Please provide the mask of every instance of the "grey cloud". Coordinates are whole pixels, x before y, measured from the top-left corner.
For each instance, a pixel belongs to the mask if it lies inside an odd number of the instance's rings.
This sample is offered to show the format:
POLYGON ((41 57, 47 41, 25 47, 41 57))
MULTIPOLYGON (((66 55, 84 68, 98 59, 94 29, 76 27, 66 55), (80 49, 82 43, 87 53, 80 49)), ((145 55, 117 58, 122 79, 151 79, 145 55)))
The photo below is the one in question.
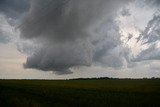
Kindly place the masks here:
POLYGON ((11 39, 6 32, 1 31, 1 28, 0 30, 0 43, 9 43, 10 39, 11 39))
POLYGON ((102 66, 111 67, 117 69, 119 69, 123 67, 124 65, 125 67, 125 61, 126 63, 130 63, 129 60, 129 56, 128 58, 129 53, 129 49, 127 48, 125 48, 121 46, 116 46, 118 47, 115 47, 108 52, 108 53, 103 56, 101 56, 101 60, 98 62, 100 62, 102 66))
POLYGON ((87 41, 77 41, 74 43, 75 42, 70 43, 66 43, 62 45, 60 44, 56 46, 49 46, 45 45, 45 48, 43 45, 43 47, 40 51, 36 53, 32 56, 28 58, 27 59, 27 63, 26 61, 25 67, 30 68, 35 68, 47 71, 50 70, 54 70, 64 72, 64 71, 68 71, 68 67, 69 68, 74 66, 83 65, 89 66, 91 62, 91 49, 90 51, 87 45, 89 44, 85 43, 87 41))
POLYGON ((31 0, 0 0, 0 13, 3 13, 4 14, 8 17, 14 18, 14 19, 18 18, 18 17, 29 9, 29 1, 31 0))
POLYGON ((160 49, 158 48, 156 48, 156 44, 152 44, 154 45, 148 46, 150 47, 144 50, 134 59, 132 59, 132 61, 137 62, 148 60, 160 60, 160 49))
POLYGON ((11 30, 15 30, 14 27, 18 21, 17 21, 22 15, 23 14, 27 11, 28 11, 29 7, 29 1, 31 0, 0 0, 0 42, 3 43, 8 43, 14 41, 15 37, 16 39, 14 32, 15 34, 15 32, 11 30))
POLYGON ((131 39, 132 39, 133 36, 134 35, 129 33, 128 35, 127 42, 131 39))
POLYGON ((150 69, 152 70, 159 71, 160 69, 159 61, 152 61, 152 63, 150 65, 150 69), (153 62, 154 62, 154 63, 153 64, 153 62))
POLYGON ((160 60, 160 50, 158 46, 157 48, 157 45, 160 41, 160 14, 155 14, 152 19, 148 22, 147 26, 143 32, 141 34, 138 39, 138 41, 142 43, 142 45, 147 45, 147 48, 141 51, 136 57, 137 58, 133 58, 133 61, 137 62, 138 60, 138 62, 146 60, 160 60))
POLYGON ((87 31, 90 26, 98 21, 102 20, 107 14, 110 14, 111 10, 115 8, 122 3, 117 0, 110 1, 106 0, 102 0, 98 1, 94 0, 95 1, 87 0, 83 1, 75 0, 62 0, 60 1, 56 0, 52 1, 48 0, 47 2, 42 0, 33 0, 31 4, 31 10, 24 20, 22 25, 20 27, 23 36, 21 37, 28 38, 33 38, 46 35, 48 39, 49 38, 50 38, 55 41, 71 40, 75 38, 75 39, 80 38, 85 38, 90 35, 86 33, 88 32, 87 31))
POLYGON ((119 33, 119 28, 117 22, 115 21, 113 15, 111 18, 111 16, 101 25, 100 26, 102 27, 98 27, 95 34, 97 33, 97 37, 98 38, 93 38, 96 39, 92 42, 95 48, 94 49, 93 56, 93 60, 95 63, 97 62, 101 64, 101 65, 106 67, 121 68, 123 66, 124 62, 124 60, 127 60, 126 56, 127 58, 128 53, 126 54, 124 53, 128 50, 123 47, 120 39, 121 35, 119 33), (98 36, 98 35, 102 35, 100 36, 98 36))
POLYGON ((129 9, 125 8, 123 8, 121 12, 121 15, 124 16, 130 16, 131 14, 129 9))
POLYGON ((3 43, 9 43, 11 41, 12 37, 11 38, 12 33, 11 29, 12 31, 12 29, 10 25, 7 21, 7 20, 4 15, 1 15, 0 13, 0 42, 3 43))
MULTIPOLYGON (((120 56, 121 52, 115 55, 113 54, 116 49, 121 43, 119 29, 115 20, 114 20, 116 16, 114 12, 118 10, 120 6, 122 6, 127 3, 128 0, 80 0, 44 0, 31 0, 31 6, 30 10, 22 21, 21 26, 20 24, 19 28, 21 32, 21 36, 22 40, 35 40, 33 45, 33 47, 35 43, 38 46, 33 50, 33 54, 28 56, 27 61, 24 65, 27 68, 33 68, 42 70, 47 71, 51 70, 56 71, 61 74, 65 73, 70 72, 69 69, 76 66, 90 66, 94 62, 104 62, 106 66, 119 67, 123 65, 122 60, 125 56, 121 54, 120 56), (103 59, 104 56, 106 58, 105 62, 103 59), (116 58, 120 59, 117 61, 116 58), (123 57, 122 59, 118 57, 123 57), (108 62, 113 61, 110 63, 108 62), (110 60, 107 59, 110 58, 110 60)), ((22 47, 21 49, 25 49, 25 44, 22 47)))
POLYGON ((143 38, 142 39, 144 44, 148 43, 152 43, 157 41, 160 40, 160 13, 159 15, 155 15, 152 20, 149 21, 147 26, 144 31, 145 32, 141 32, 143 33, 141 34, 143 38))
POLYGON ((160 4, 160 0, 145 0, 146 4, 152 6, 158 6, 159 8, 160 4))

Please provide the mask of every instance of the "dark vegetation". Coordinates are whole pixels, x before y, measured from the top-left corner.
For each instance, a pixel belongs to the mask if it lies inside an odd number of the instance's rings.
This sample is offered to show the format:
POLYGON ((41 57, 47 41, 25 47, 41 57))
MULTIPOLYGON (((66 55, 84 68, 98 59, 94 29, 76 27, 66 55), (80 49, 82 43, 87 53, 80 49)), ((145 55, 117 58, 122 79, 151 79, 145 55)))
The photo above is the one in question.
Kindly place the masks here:
POLYGON ((94 78, 96 79, 82 80, 84 79, 62 80, 0 80, 0 107, 122 107, 144 107, 160 107, 160 80, 155 78, 151 79, 139 79, 135 80, 129 79, 112 79, 104 78, 98 79, 94 78))

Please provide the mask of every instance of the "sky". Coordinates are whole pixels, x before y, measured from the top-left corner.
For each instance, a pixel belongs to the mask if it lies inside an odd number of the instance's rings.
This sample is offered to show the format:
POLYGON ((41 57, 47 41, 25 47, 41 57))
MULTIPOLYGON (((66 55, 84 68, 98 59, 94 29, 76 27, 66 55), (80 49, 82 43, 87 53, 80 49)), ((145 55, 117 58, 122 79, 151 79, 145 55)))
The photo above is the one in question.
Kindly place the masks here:
POLYGON ((0 3, 0 79, 58 79, 81 78, 101 77, 124 78, 143 78, 160 77, 160 0, 1 0, 0 3))

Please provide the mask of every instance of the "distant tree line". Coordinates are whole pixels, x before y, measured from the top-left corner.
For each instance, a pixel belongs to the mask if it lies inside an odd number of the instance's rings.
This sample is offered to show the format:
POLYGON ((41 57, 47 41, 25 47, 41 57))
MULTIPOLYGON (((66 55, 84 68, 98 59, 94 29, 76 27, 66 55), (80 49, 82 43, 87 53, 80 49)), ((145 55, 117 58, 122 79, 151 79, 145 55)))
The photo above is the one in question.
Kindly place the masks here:
POLYGON ((120 80, 125 79, 129 80, 140 79, 145 79, 143 80, 148 79, 155 79, 160 80, 160 78, 156 77, 148 78, 147 77, 141 78, 119 78, 105 77, 96 77, 92 78, 80 78, 66 79, 67 80, 118 80, 119 79, 120 80))

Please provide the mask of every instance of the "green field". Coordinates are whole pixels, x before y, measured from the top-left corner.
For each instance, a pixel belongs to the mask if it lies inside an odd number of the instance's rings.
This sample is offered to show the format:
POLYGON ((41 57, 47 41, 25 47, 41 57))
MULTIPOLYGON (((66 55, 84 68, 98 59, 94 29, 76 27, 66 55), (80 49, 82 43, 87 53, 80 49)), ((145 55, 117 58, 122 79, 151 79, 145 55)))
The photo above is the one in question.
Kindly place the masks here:
POLYGON ((157 79, 149 80, 127 80, 109 79, 107 80, 0 80, 0 107, 122 107, 120 106, 125 107, 125 106, 130 107, 160 107, 160 80, 157 79))

